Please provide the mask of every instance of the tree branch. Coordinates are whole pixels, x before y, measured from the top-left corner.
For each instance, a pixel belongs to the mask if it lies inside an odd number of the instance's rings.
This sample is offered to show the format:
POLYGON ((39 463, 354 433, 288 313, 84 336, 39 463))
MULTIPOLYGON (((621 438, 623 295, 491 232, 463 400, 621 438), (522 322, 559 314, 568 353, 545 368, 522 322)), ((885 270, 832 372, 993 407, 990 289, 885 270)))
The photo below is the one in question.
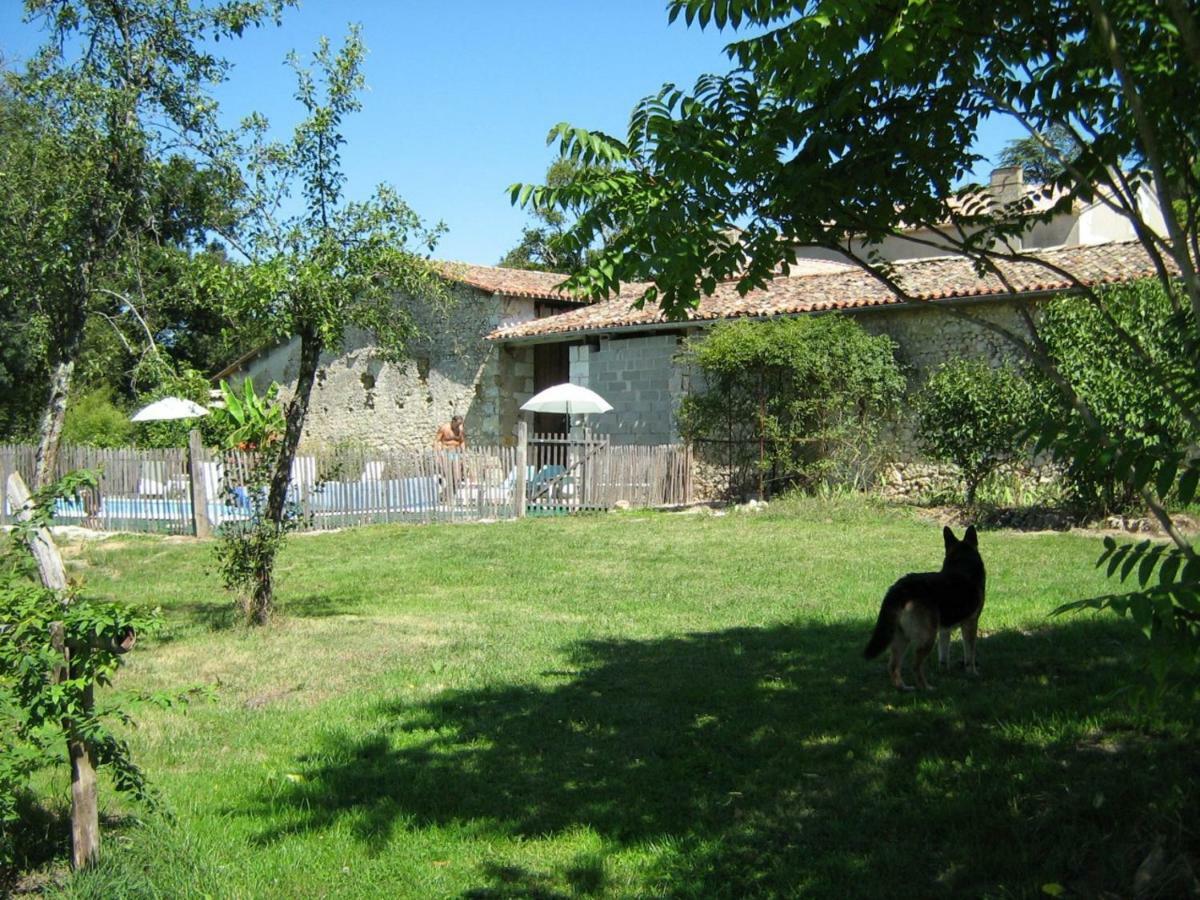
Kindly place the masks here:
POLYGON ((1173 208, 1173 195, 1158 141, 1158 137, 1146 113, 1141 96, 1130 78, 1112 23, 1100 0, 1088 0, 1101 43, 1110 60, 1135 122, 1154 181, 1162 213, 1172 244, 1172 255, 1180 271, 1196 321, 1200 323, 1200 283, 1188 250, 1188 243, 1181 229, 1173 208))

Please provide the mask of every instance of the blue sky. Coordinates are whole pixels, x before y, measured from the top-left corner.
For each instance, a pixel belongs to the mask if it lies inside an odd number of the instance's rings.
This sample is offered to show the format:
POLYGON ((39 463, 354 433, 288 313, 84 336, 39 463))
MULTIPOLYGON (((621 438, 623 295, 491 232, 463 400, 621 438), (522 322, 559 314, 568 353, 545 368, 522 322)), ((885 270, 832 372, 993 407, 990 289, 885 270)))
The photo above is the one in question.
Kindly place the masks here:
MULTIPOLYGON (((427 222, 444 221, 449 230, 436 251, 437 257, 492 265, 517 241, 528 216, 511 206, 505 188, 515 181, 539 181, 555 152, 544 144, 548 128, 561 121, 623 135, 632 104, 668 80, 689 86, 698 74, 728 68, 722 49, 730 35, 667 24, 664 0, 463 0, 453 3, 312 0, 286 13, 283 26, 255 32, 219 48, 235 65, 230 81, 217 94, 231 122, 257 109, 280 128, 290 127, 298 115, 293 77, 282 61, 291 48, 307 55, 323 34, 338 42, 353 21, 361 24, 369 53, 364 70, 368 85, 363 111, 348 122, 344 160, 350 197, 365 196, 380 182, 391 183, 427 222)), ((20 0, 0 0, 0 52, 11 66, 18 63, 42 41, 36 28, 23 24, 20 0)), ((979 149, 993 158, 1014 130, 999 124, 984 130, 979 149)))

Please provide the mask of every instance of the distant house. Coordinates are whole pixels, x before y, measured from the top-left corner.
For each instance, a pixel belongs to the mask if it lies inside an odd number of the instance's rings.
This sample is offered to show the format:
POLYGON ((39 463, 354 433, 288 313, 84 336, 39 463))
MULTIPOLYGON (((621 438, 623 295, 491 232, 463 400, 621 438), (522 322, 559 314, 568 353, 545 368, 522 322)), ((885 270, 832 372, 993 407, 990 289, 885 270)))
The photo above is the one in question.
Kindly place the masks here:
MULTIPOLYGON (((512 443, 522 403, 541 388, 568 380, 591 387, 613 403, 613 412, 593 418, 592 426, 618 443, 664 443, 678 440, 674 412, 689 387, 689 374, 676 358, 682 341, 722 320, 841 312, 853 315, 869 332, 889 334, 918 377, 945 360, 963 355, 1000 360, 1013 355, 1010 346, 994 333, 946 314, 937 307, 970 304, 974 315, 1021 331, 1018 307, 1069 290, 1072 285, 1036 264, 1009 263, 1003 266, 1011 290, 994 276, 980 277, 966 258, 930 255, 919 231, 887 239, 880 250, 895 262, 895 277, 919 302, 905 302, 873 277, 830 252, 806 250, 790 274, 742 297, 731 284, 722 284, 683 322, 666 321, 656 308, 631 309, 644 286, 629 284, 619 297, 587 305, 558 290, 561 275, 450 263, 444 268, 456 301, 442 313, 421 316, 423 337, 412 359, 399 366, 384 362, 363 334, 351 335, 343 352, 322 358, 303 441, 310 444, 358 443, 382 449, 411 449, 430 445, 436 426, 458 413, 465 416, 469 437, 475 444, 512 443)), ((1099 203, 1069 209, 1024 235, 1022 249, 1073 272, 1089 285, 1132 280, 1153 275, 1154 269, 1126 222, 1099 203)), ((261 390, 273 380, 293 390, 298 362, 298 340, 243 356, 216 376, 236 381, 249 375, 261 390)), ((1028 194, 1038 205, 1054 203, 1039 187, 1023 185, 1018 169, 995 172, 990 189, 1000 201, 1028 194)), ((537 416, 534 431, 562 431, 565 417, 537 416)))
MULTIPOLYGON (((1067 247, 1075 247, 1133 240, 1136 236, 1129 222, 1108 206, 1100 195, 1087 204, 1077 201, 1067 203, 1065 209, 1058 209, 1065 196, 1041 184, 1026 184, 1021 166, 998 168, 992 172, 987 188, 993 209, 1022 200, 1030 213, 1049 213, 1049 219, 1031 226, 1021 237, 1009 243, 1024 251, 1067 247)), ((935 247, 942 242, 937 235, 927 229, 914 228, 886 238, 879 244, 873 244, 869 249, 888 261, 923 259, 943 254, 935 247)), ((1149 185, 1142 185, 1138 193, 1139 207, 1148 225, 1159 233, 1165 233, 1165 225, 1159 212, 1157 198, 1149 185)), ((797 251, 801 256, 846 262, 848 258, 834 251, 816 248, 802 248, 797 251)), ((861 240, 851 240, 851 249, 857 256, 864 256, 867 248, 861 240)))

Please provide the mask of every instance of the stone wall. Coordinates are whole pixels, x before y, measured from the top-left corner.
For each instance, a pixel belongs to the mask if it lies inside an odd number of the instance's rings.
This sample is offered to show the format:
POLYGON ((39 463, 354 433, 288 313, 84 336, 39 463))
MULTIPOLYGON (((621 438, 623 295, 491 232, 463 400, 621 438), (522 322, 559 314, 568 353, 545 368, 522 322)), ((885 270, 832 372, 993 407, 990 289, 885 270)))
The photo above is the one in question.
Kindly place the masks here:
POLYGON ((675 413, 687 387, 686 372, 674 360, 680 350, 681 334, 674 332, 607 338, 570 347, 570 378, 572 382, 590 388, 614 405, 613 412, 589 417, 589 424, 597 434, 608 436, 613 444, 659 444, 679 441, 675 413))
MULTIPOLYGON (((675 415, 686 390, 701 388, 699 375, 689 372, 678 359, 684 337, 683 331, 604 337, 570 347, 570 375, 572 382, 589 387, 614 404, 613 412, 588 418, 596 433, 609 436, 614 443, 666 443, 680 440, 675 415)), ((917 390, 937 367, 949 360, 962 357, 982 358, 996 366, 1019 359, 1019 352, 1000 335, 932 305, 925 307, 865 310, 851 315, 868 333, 889 335, 896 343, 898 360, 906 371, 911 390, 917 390)), ((898 464, 883 467, 884 483, 897 494, 937 491, 954 483, 956 475, 924 464, 913 418, 903 413, 890 438, 898 464)), ((990 301, 960 306, 976 319, 993 322, 1021 335, 1027 333, 1014 302, 990 301)), ((728 486, 724 467, 710 459, 706 465, 698 452, 694 481, 700 498, 717 497, 728 486)))
MULTIPOLYGON (((963 319, 933 305, 923 307, 872 310, 854 314, 854 320, 871 334, 891 336, 897 346, 897 358, 906 371, 910 394, 920 388, 936 368, 952 359, 963 358, 983 359, 995 367, 1021 360, 1020 352, 1008 340, 983 326, 963 319)), ((1014 301, 996 301, 970 304, 960 307, 976 319, 997 324, 1023 337, 1028 334, 1014 301)), ((890 437, 899 461, 915 461, 923 458, 917 433, 917 424, 906 404, 890 437)))
MULTIPOLYGON (((872 335, 886 334, 897 343, 899 361, 909 369, 910 383, 922 384, 938 366, 952 359, 965 357, 984 359, 995 366, 1018 359, 1019 351, 1003 337, 980 325, 966 321, 933 303, 926 306, 867 310, 852 314, 853 319, 872 335)), ((961 305, 956 307, 976 319, 997 324, 1025 338, 1027 332, 1014 301, 995 301, 961 305)))
MULTIPOLYGON (((455 289, 444 308, 412 307, 421 335, 410 344, 408 358, 398 363, 385 362, 370 336, 358 330, 348 334, 342 351, 322 355, 302 442, 307 447, 359 444, 382 450, 414 450, 430 446, 438 426, 458 413, 465 417, 469 441, 477 445, 513 442, 519 407, 533 392, 532 348, 500 348, 483 340, 493 328, 534 318, 537 310, 532 300, 493 296, 463 286, 455 289)), ((286 400, 294 389, 298 372, 299 340, 294 339, 250 361, 230 380, 236 383, 249 374, 260 393, 274 380, 282 386, 281 396, 286 400)))
POLYGON ((532 346, 502 346, 493 346, 490 368, 485 372, 483 380, 485 396, 494 404, 497 417, 497 442, 506 446, 514 446, 518 422, 526 415, 519 408, 534 395, 534 359, 532 346))

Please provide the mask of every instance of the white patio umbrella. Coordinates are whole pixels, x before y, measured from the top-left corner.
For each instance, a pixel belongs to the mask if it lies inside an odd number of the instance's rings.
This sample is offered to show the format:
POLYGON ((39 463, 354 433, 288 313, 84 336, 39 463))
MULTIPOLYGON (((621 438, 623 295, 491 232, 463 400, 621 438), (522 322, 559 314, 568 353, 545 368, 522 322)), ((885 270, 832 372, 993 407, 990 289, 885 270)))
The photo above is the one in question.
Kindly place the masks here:
MULTIPOLYGON (((614 408, 604 398, 587 388, 572 383, 564 383, 544 389, 521 406, 521 410, 539 413, 566 413, 568 429, 570 429, 572 414, 592 414, 608 412, 614 408)), ((572 471, 587 458, 576 458, 576 445, 568 443, 568 457, 562 461, 566 468, 566 474, 572 471)), ((542 488, 542 493, 549 490, 548 486, 542 488)))
POLYGON ((208 415, 209 410, 192 401, 175 397, 166 397, 152 403, 140 410, 132 416, 132 421, 139 422, 186 419, 208 415))
POLYGON ((564 383, 544 389, 522 405, 521 409, 525 411, 544 413, 565 413, 569 420, 572 414, 592 414, 608 412, 614 408, 604 398, 587 388, 572 383, 564 383))

